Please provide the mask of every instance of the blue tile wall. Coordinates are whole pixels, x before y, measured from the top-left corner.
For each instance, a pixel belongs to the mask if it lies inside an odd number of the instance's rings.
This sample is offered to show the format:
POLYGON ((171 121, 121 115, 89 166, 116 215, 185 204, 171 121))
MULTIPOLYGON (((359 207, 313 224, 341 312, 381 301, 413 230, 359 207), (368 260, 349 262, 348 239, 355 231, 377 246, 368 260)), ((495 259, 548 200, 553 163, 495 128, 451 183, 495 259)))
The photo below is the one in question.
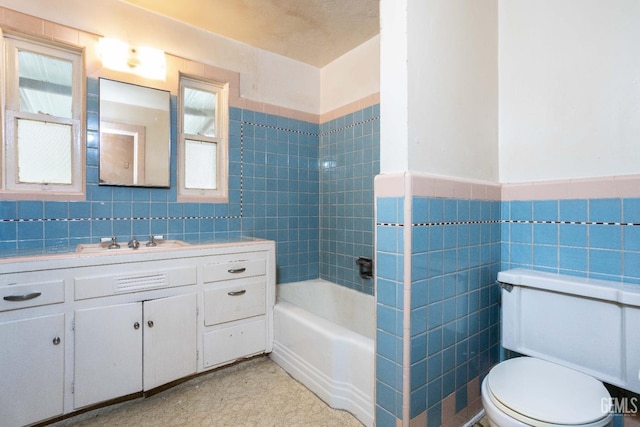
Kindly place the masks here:
POLYGON ((374 213, 373 180, 380 170, 379 148, 380 134, 379 105, 375 105, 324 123, 320 127, 320 277, 335 283, 373 295, 373 279, 360 279, 355 261, 358 256, 373 258, 373 241, 374 213))
POLYGON ((467 388, 470 381, 478 377, 482 378, 499 358, 500 339, 499 334, 499 288, 494 285, 500 266, 501 235, 499 202, 461 199, 413 197, 411 297, 411 418, 427 410, 428 425, 438 426, 441 422, 441 400, 455 392, 456 413, 467 407, 467 388))
POLYGON ((319 214, 318 125, 291 119, 245 110, 231 109, 230 124, 239 134, 242 150, 229 160, 238 162, 239 183, 242 190, 240 202, 241 230, 246 235, 275 240, 279 283, 319 278, 319 214))
POLYGON ((169 189, 98 186, 99 137, 98 120, 98 79, 87 79, 87 106, 86 201, 71 202, 18 201, 0 200, 0 257, 24 254, 72 251, 77 244, 96 242, 102 237, 115 236, 121 241, 127 241, 134 235, 143 238, 150 234, 163 234, 166 238, 184 240, 194 243, 243 236, 259 237, 277 241, 278 283, 312 279, 321 277, 372 295, 373 281, 359 278, 355 264, 356 256, 373 256, 373 178, 379 171, 379 106, 372 106, 323 124, 322 129, 316 124, 238 108, 230 108, 229 139, 229 202, 224 204, 178 203, 176 197, 177 98, 171 97, 171 185, 169 189))
POLYGON ((375 414, 377 426, 396 426, 396 419, 402 419, 402 400, 403 332, 402 328, 403 312, 403 286, 404 274, 403 267, 404 257, 403 214, 404 198, 377 198, 377 234, 376 256, 377 266, 377 292, 376 305, 377 317, 376 340, 376 401, 375 414))
POLYGON ((608 199, 585 199, 526 201, 502 201, 502 261, 504 269, 520 267, 585 277, 599 278, 630 283, 640 283, 640 198, 612 198, 608 199))
POLYGON ((161 234, 170 239, 179 239, 191 242, 205 242, 220 238, 247 236, 271 239, 277 242, 278 281, 285 282, 319 278, 319 125, 237 108, 230 108, 229 169, 229 202, 223 204, 177 203, 176 195, 177 98, 171 97, 171 186, 169 189, 98 186, 98 79, 87 79, 87 106, 86 201, 71 202, 18 201, 0 200, 0 256, 12 256, 21 254, 72 251, 77 244, 96 242, 102 237, 115 236, 121 241, 127 241, 134 235, 143 238, 150 234, 161 234))
POLYGON ((377 426, 395 426, 397 419, 402 419, 402 371, 403 311, 410 311, 410 378, 409 415, 411 419, 426 412, 428 426, 437 426, 442 424, 442 399, 455 393, 456 413, 470 405, 467 395, 470 381, 484 377, 492 365, 498 362, 500 355, 500 334, 499 288, 494 285, 501 263, 501 202, 444 198, 412 197, 412 224, 404 224, 404 198, 377 198, 377 273, 376 416, 377 426), (411 307, 403 307, 403 284, 408 274, 411 279, 411 307), (412 271, 403 271, 403 257, 410 252, 412 271), (407 226, 411 228, 411 241, 406 243, 404 233, 407 226))

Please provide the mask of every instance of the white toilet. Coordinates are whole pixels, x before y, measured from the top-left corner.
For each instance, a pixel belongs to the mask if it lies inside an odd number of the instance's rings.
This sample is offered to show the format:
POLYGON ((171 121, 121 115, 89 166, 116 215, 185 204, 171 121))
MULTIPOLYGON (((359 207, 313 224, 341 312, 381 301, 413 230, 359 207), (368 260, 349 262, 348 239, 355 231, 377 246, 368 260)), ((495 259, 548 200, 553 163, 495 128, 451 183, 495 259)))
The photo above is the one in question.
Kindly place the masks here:
POLYGON ((514 269, 498 273, 498 281, 502 287, 502 346, 529 357, 519 357, 507 360, 495 366, 483 380, 481 389, 482 401, 490 425, 494 427, 559 426, 584 426, 595 427, 612 425, 610 394, 601 382, 606 382, 634 392, 640 392, 640 295, 640 285, 627 285, 617 282, 589 279, 521 269, 514 269))

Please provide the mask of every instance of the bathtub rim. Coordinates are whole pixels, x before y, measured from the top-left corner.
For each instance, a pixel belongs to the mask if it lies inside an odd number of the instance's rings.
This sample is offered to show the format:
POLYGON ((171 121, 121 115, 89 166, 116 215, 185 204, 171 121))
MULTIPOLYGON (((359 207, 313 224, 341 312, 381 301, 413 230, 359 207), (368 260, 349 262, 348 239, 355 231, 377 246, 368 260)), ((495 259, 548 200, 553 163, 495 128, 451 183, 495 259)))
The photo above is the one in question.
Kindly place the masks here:
POLYGON ((375 341, 376 329, 376 303, 375 296, 349 288, 321 278, 284 283, 276 285, 276 296, 275 303, 277 304, 281 301, 286 302, 294 306, 299 307, 308 312, 320 318, 375 341), (371 316, 370 324, 364 324, 359 327, 350 327, 340 322, 322 315, 312 309, 296 303, 296 302, 281 296, 281 287, 302 287, 309 284, 313 284, 329 288, 337 292, 346 294, 350 298, 365 300, 371 306, 369 308, 371 316))

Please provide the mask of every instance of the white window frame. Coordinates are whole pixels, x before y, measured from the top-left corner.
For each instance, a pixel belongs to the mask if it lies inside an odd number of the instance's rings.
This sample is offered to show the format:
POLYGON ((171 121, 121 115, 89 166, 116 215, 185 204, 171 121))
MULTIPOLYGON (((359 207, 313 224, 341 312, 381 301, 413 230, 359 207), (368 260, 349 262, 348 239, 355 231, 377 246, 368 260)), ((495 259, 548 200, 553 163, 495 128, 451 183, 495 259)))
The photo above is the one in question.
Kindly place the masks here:
POLYGON ((228 203, 228 122, 228 99, 229 83, 221 83, 184 75, 180 75, 178 110, 178 131, 179 135, 178 146, 178 184, 177 201, 182 202, 213 203, 228 203), (186 140, 192 140, 213 143, 217 143, 216 189, 199 189, 185 188, 185 164, 186 160, 185 149, 186 140), (216 137, 211 137, 184 133, 184 87, 216 93, 216 114, 215 121, 216 137))
POLYGON ((0 30, 3 50, 2 79, 4 83, 2 90, 2 149, 0 153, 0 194, 3 198, 19 200, 85 200, 85 125, 83 104, 85 85, 82 49, 11 33, 4 33, 0 30), (21 183, 18 178, 17 135, 17 119, 30 119, 48 123, 70 125, 72 134, 71 173, 71 184, 29 183, 21 183), (72 118, 65 118, 44 114, 20 112, 19 103, 19 82, 18 55, 19 51, 27 51, 54 58, 71 62, 72 66, 72 118))

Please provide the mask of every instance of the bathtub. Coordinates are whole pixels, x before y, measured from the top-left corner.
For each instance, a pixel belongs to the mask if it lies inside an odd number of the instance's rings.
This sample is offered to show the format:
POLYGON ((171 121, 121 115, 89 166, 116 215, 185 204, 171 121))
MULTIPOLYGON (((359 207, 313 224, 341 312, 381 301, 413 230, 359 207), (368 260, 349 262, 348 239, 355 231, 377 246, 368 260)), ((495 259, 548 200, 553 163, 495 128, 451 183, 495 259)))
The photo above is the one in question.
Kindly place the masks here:
POLYGON ((374 419, 374 357, 375 305, 373 297, 320 279, 308 281, 277 285, 277 302, 274 309, 274 346, 270 356, 277 364, 334 408, 348 410, 367 426, 372 426, 374 419))

